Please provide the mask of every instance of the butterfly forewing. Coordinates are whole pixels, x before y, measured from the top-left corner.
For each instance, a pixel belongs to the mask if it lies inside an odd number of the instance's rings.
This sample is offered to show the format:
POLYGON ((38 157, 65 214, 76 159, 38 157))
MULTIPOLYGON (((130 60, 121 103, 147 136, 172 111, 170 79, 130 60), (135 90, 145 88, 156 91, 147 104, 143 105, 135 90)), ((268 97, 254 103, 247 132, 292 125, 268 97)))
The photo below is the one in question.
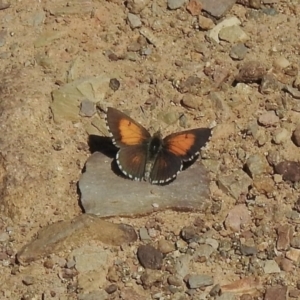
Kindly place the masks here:
POLYGON ((145 128, 128 116, 120 111, 110 107, 107 110, 106 121, 107 125, 114 143, 117 147, 138 145, 143 143, 151 137, 149 133, 145 128))
POLYGON ((116 158, 119 168, 122 172, 125 175, 135 180, 141 180, 144 176, 145 169, 147 157, 147 146, 143 144, 139 145, 122 147, 117 154, 116 158))
POLYGON ((166 149, 171 153, 178 157, 184 161, 191 160, 194 156, 198 154, 199 150, 205 145, 209 138, 211 134, 211 129, 207 128, 196 128, 198 129, 193 129, 177 133, 172 134, 164 138, 163 142, 166 149))
POLYGON ((153 184, 161 184, 169 181, 175 178, 178 173, 179 172, 180 172, 182 167, 182 163, 181 159, 171 152, 170 152, 166 149, 162 149, 158 154, 154 163, 150 176, 150 182, 153 184))

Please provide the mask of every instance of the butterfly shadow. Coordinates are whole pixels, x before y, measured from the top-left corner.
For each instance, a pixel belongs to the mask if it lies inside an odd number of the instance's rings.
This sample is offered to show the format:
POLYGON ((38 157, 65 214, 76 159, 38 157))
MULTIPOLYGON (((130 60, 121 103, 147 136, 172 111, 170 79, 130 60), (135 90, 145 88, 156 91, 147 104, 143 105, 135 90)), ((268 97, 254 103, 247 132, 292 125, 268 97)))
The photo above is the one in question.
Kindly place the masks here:
MULTIPOLYGON (((110 137, 106 137, 95 135, 89 135, 88 146, 89 144, 89 149, 91 153, 98 152, 99 152, 108 157, 112 159, 111 166, 111 170, 117 175, 121 177, 126 178, 126 177, 120 170, 117 164, 116 159, 116 155, 119 150, 112 142, 111 138, 110 137)), ((85 172, 85 168, 84 167, 83 172, 85 172)))

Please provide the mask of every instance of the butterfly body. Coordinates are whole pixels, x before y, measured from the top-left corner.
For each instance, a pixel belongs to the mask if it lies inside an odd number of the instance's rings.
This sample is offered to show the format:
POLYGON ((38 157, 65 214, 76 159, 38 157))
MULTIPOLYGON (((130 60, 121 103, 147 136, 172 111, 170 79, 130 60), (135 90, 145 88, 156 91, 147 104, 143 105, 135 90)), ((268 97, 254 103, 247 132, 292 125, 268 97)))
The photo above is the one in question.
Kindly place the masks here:
POLYGON ((191 160, 198 154, 201 147, 204 146, 211 134, 210 128, 199 128, 171 134, 163 139, 159 131, 152 136, 145 128, 125 114, 113 108, 109 107, 107 111, 106 121, 113 143, 120 149, 117 154, 116 159, 119 168, 123 174, 134 180, 146 180, 153 184, 163 184, 173 180, 182 169, 183 162, 191 160))

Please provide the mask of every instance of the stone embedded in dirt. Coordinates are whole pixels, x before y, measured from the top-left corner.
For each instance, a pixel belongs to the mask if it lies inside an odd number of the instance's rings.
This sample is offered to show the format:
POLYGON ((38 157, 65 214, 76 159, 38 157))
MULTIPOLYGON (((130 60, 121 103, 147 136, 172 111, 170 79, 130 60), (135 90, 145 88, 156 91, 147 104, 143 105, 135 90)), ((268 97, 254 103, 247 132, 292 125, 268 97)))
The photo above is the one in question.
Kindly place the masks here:
POLYGON ((268 162, 271 166, 275 166, 276 165, 281 161, 281 157, 278 151, 272 150, 270 150, 266 158, 267 158, 268 162))
POLYGON ((150 245, 142 245, 138 247, 137 255, 140 263, 144 268, 149 269, 156 270, 161 269, 163 261, 163 256, 161 252, 150 245))
POLYGON ((106 94, 109 89, 110 78, 105 75, 100 75, 96 77, 81 78, 65 85, 58 89, 52 91, 52 95, 53 101, 51 105, 51 109, 55 122, 59 122, 64 120, 77 121, 79 120, 79 110, 80 102, 84 100, 88 100, 95 103, 103 100, 106 94))
POLYGON ((205 17, 201 15, 199 15, 198 18, 198 22, 200 29, 204 30, 208 30, 212 29, 215 25, 212 19, 205 17))
POLYGON ((126 2, 126 5, 129 10, 130 13, 137 14, 139 13, 149 4, 150 0, 130 0, 126 2))
POLYGON ((185 0, 168 0, 167 3, 168 7, 170 10, 174 10, 179 8, 183 6, 185 4, 185 0))
MULTIPOLYGON (((142 274, 140 278, 144 288, 149 288, 153 286, 155 284, 159 284, 164 280, 163 277, 164 274, 160 271, 156 270, 146 269, 144 273, 142 274)), ((125 299, 129 299, 127 298, 122 298, 125 299)), ((141 299, 143 298, 138 298, 141 299)))
POLYGON ((290 133, 287 129, 283 128, 277 128, 273 133, 272 141, 276 144, 278 145, 282 144, 288 140, 288 138, 289 140, 291 135, 290 133))
MULTIPOLYGON (((139 294, 135 289, 135 287, 129 287, 131 286, 120 289, 120 296, 117 298, 124 299, 137 300, 144 299, 144 295, 140 294, 141 292, 141 290, 139 294)), ((160 283, 161 280, 157 282, 160 283)), ((153 282, 154 285, 156 282, 153 282)), ((152 285, 148 286, 151 287, 152 285)), ((104 299, 106 300, 108 298, 104 299)), ((99 299, 94 299, 97 300, 99 299)))
POLYGON ((225 226, 226 228, 235 232, 239 232, 240 231, 242 226, 244 226, 248 225, 251 221, 251 219, 249 211, 245 205, 241 204, 235 206, 229 211, 225 221, 225 226))
POLYGON ((239 25, 241 24, 240 20, 236 17, 232 17, 227 19, 226 19, 217 24, 216 26, 212 28, 208 34, 208 37, 218 43, 220 42, 219 38, 219 34, 220 30, 226 27, 234 26, 235 25, 239 25))
POLYGON ((297 147, 300 147, 300 124, 298 124, 293 132, 292 137, 292 139, 294 143, 297 147))
POLYGON ((261 288, 261 285, 259 279, 252 277, 245 277, 245 278, 238 280, 226 285, 221 286, 221 290, 223 294, 225 292, 240 293, 238 294, 247 293, 252 293, 261 288))
POLYGON ((182 101, 181 101, 183 106, 187 108, 198 109, 199 105, 201 104, 201 100, 200 97, 186 93, 188 94, 183 95, 182 101))
POLYGON ((200 90, 201 88, 202 80, 200 77, 196 76, 189 76, 186 80, 182 80, 179 85, 178 88, 179 92, 182 93, 190 93, 194 95, 197 94, 197 90, 200 90))
POLYGON ((175 261, 175 269, 176 273, 180 278, 184 278, 189 272, 189 265, 192 258, 190 255, 186 254, 179 256, 175 261))
POLYGON ((216 286, 215 284, 211 290, 210 289, 209 295, 212 297, 217 297, 218 294, 219 296, 221 289, 221 288, 220 284, 216 284, 216 286))
POLYGON ((195 16, 200 15, 202 8, 201 2, 198 0, 190 0, 187 5, 186 8, 191 14, 193 16, 195 16))
POLYGON ((32 276, 28 275, 24 277, 22 281, 26 286, 33 285, 35 281, 35 278, 32 276))
POLYGON ((105 217, 110 216, 125 215, 129 216, 146 214, 154 211, 167 209, 191 211, 203 211, 207 209, 210 204, 208 187, 209 183, 208 175, 205 169, 197 161, 190 167, 180 173, 176 180, 165 186, 152 185, 147 182, 141 182, 135 181, 122 177, 118 168, 110 158, 99 152, 95 152, 89 158, 86 163, 86 171, 82 175, 79 181, 79 187, 81 194, 81 203, 85 212, 105 217))
POLYGON ((264 176, 260 176, 253 179, 253 187, 260 193, 266 195, 270 194, 275 190, 275 186, 274 181, 272 178, 264 176))
POLYGON ((166 112, 167 111, 162 111, 158 113, 157 118, 162 121, 166 124, 169 125, 174 124, 178 121, 179 117, 179 114, 176 112, 172 111, 166 112))
POLYGON ((93 240, 100 241, 105 244, 118 245, 135 241, 137 236, 133 228, 124 224, 115 224, 102 220, 98 217, 85 214, 79 216, 72 220, 68 221, 58 222, 41 229, 38 234, 38 238, 25 245, 17 254, 18 262, 24 265, 43 257, 69 250, 72 248, 78 247, 93 240))
POLYGON ((0 232, 0 241, 1 243, 5 242, 9 240, 9 234, 6 232, 0 232))
POLYGON ((269 166, 267 160, 264 155, 258 154, 253 154, 251 155, 250 155, 246 162, 245 167, 251 177, 253 178, 256 176, 258 176, 269 172, 269 166))
POLYGON ((73 15, 77 15, 90 14, 93 12, 94 8, 93 3, 90 1, 83 1, 85 2, 79 1, 72 1, 66 5, 62 2, 57 1, 59 2, 54 3, 54 7, 49 7, 49 13, 55 17, 66 17, 64 16, 70 17, 73 15))
POLYGON ((247 41, 249 38, 246 33, 242 30, 240 26, 236 25, 232 25, 234 26, 225 27, 220 30, 219 35, 219 39, 222 40, 226 41, 232 44, 240 42, 242 43, 247 41))
POLYGON ((223 120, 222 124, 225 121, 227 121, 233 118, 234 114, 233 114, 232 110, 224 98, 224 96, 222 93, 218 92, 211 92, 209 96, 210 99, 216 111, 216 113, 219 119, 223 120))
POLYGON ((280 273, 280 269, 276 261, 274 260, 266 260, 264 264, 263 269, 265 274, 280 273))
POLYGON ((175 247, 174 243, 168 240, 162 239, 161 238, 158 242, 158 246, 157 246, 159 251, 164 254, 165 254, 175 251, 175 247))
POLYGON ((221 0, 223 1, 215 0, 201 0, 201 2, 203 9, 204 10, 211 15, 217 18, 220 18, 230 10, 236 2, 236 0, 221 0))
POLYGON ((189 288, 193 289, 207 287, 205 286, 210 286, 214 284, 214 281, 212 277, 208 275, 202 274, 198 274, 194 275, 190 275, 188 279, 188 284, 189 288))
POLYGON ((143 241, 151 241, 151 237, 149 236, 147 228, 143 227, 141 228, 140 228, 139 232, 140 240, 143 241))
POLYGON ((88 245, 84 245, 79 248, 74 249, 69 255, 70 258, 74 258, 76 263, 75 268, 78 272, 78 287, 86 292, 91 292, 98 289, 99 287, 103 287, 106 283, 106 277, 108 270, 108 259, 110 252, 109 250, 104 250, 100 247, 95 245, 92 246, 88 245))
POLYGON ((283 56, 280 56, 273 61, 273 65, 275 69, 284 69, 288 67, 291 63, 283 56))
MULTIPOLYGON (((262 6, 261 5, 262 0, 237 0, 237 3, 242 5, 248 7, 256 9, 258 9, 262 6)), ((278 0, 274 0, 272 1, 276 1, 278 0)))
POLYGON ((296 99, 300 99, 300 93, 299 89, 293 87, 289 85, 285 85, 283 88, 283 90, 288 92, 288 93, 292 95, 292 97, 296 99))
POLYGON ((108 294, 112 294, 118 290, 118 286, 115 284, 111 284, 105 288, 105 290, 108 294))
POLYGON ((287 300, 287 293, 288 287, 286 286, 273 286, 267 288, 265 293, 264 300, 287 300))
MULTIPOLYGON (((85 291, 84 289, 85 293, 79 293, 77 297, 78 300, 107 300, 108 298, 108 296, 105 290, 100 290, 92 291, 88 293, 87 293, 86 289, 85 291)), ((133 300, 134 299, 130 298, 131 299, 133 300)), ((95 280, 97 281, 96 278, 95 280)))
POLYGON ((183 228, 182 229, 180 233, 182 239, 187 242, 194 241, 198 239, 199 237, 199 233, 196 227, 191 226, 187 226, 183 228))
POLYGON ((245 43, 239 43, 235 45, 231 48, 231 49, 229 54, 231 58, 235 59, 236 60, 243 60, 245 57, 248 51, 248 48, 243 44, 245 43))
POLYGON ((252 60, 253 61, 248 61, 239 66, 239 72, 235 79, 237 82, 241 82, 248 83, 260 81, 266 73, 266 68, 263 63, 262 63, 258 61, 254 61, 252 60))
POLYGON ((300 299, 300 290, 295 288, 291 288, 290 290, 289 288, 289 292, 288 294, 290 298, 299 299, 300 299))
POLYGON ((109 83, 109 87, 114 91, 117 91, 120 87, 121 83, 120 82, 117 78, 111 78, 109 83))
POLYGON ((163 41, 155 35, 153 34, 152 30, 151 30, 146 27, 142 27, 139 31, 142 36, 150 43, 152 44, 157 48, 161 48, 163 45, 163 41))
POLYGON ((292 261, 298 263, 300 258, 300 249, 290 248, 286 253, 286 257, 292 261))
POLYGON ((0 3, 0 10, 3 10, 9 8, 11 4, 7 1, 3 0, 5 1, 1 0, 0 3))
POLYGON ((286 272, 292 272, 295 268, 294 263, 290 260, 286 258, 280 258, 282 259, 278 259, 278 262, 280 269, 286 272))
POLYGON ((297 249, 300 249, 300 237, 299 235, 294 237, 293 237, 291 241, 291 246, 297 249))
POLYGON ((275 91, 279 91, 282 89, 282 85, 277 79, 275 75, 271 73, 266 73, 268 74, 263 75, 260 85, 260 92, 263 94, 271 94, 275 92, 275 91))
POLYGON ((295 211, 300 212, 300 198, 299 196, 297 200, 294 204, 294 210, 297 210, 295 211))
POLYGON ((275 113, 274 111, 268 111, 259 116, 258 121, 259 124, 264 126, 267 127, 274 126, 280 122, 279 118, 275 113))
POLYGON ((243 244, 241 244, 240 248, 241 254, 245 256, 256 255, 258 251, 256 247, 255 246, 251 246, 243 244))
POLYGON ((127 17, 129 24, 132 29, 141 27, 142 25, 142 23, 140 17, 137 15, 136 14, 128 13, 127 17))
POLYGON ((198 261, 199 258, 204 257, 208 260, 211 255, 211 254, 215 252, 215 250, 211 245, 205 244, 200 244, 197 248, 193 255, 193 259, 196 261, 198 261))
POLYGON ((181 279, 176 276, 171 275, 171 277, 170 275, 167 279, 169 285, 173 285, 174 286, 179 287, 183 285, 183 283, 182 279, 181 279))
POLYGON ((219 172, 220 168, 220 167, 222 163, 219 159, 205 159, 204 161, 203 159, 203 164, 207 170, 208 170, 213 173, 217 174, 219 172))
POLYGON ((287 250, 289 249, 291 240, 293 236, 293 227, 290 225, 286 224, 284 225, 280 225, 277 229, 277 233, 278 237, 277 240, 277 244, 276 246, 278 251, 287 250))
POLYGON ((102 249, 97 246, 83 245, 82 247, 74 249, 69 255, 69 257, 74 258, 76 270, 81 273, 102 269, 102 270, 106 269, 108 261, 108 257, 110 253, 110 251, 102 249))
POLYGON ((0 33, 0 47, 3 47, 6 43, 6 38, 5 38, 7 34, 7 31, 5 30, 1 30, 0 33))
POLYGON ((237 200, 240 196, 242 194, 247 194, 249 186, 252 184, 252 180, 244 171, 239 169, 234 172, 235 173, 228 175, 226 175, 220 174, 217 183, 219 187, 220 188, 226 193, 228 193, 237 200))
POLYGON ((43 47, 49 45, 56 40, 59 39, 64 38, 67 33, 67 31, 51 31, 49 32, 44 32, 38 37, 34 43, 34 47, 36 48, 43 47))
POLYGON ((275 166, 275 172, 282 175, 283 176, 283 180, 287 181, 296 182, 300 181, 300 162, 292 161, 282 161, 275 166))
POLYGON ((80 107, 80 116, 87 117, 92 117, 96 112, 96 110, 95 103, 86 99, 85 99, 81 102, 80 107))

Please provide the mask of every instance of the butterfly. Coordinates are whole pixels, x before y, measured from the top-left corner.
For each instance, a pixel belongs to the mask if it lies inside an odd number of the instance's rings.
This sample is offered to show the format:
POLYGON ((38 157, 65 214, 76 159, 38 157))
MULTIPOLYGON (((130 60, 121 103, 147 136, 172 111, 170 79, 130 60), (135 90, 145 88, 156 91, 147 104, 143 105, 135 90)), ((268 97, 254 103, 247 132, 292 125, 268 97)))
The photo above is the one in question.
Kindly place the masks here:
POLYGON ((153 136, 141 125, 124 113, 112 107, 108 107, 106 115, 106 122, 113 144, 119 148, 116 157, 116 161, 119 168, 123 174, 133 180, 141 181, 142 180, 148 181, 152 184, 157 184, 162 185, 176 178, 177 174, 182 170, 183 162, 193 160, 199 153, 200 148, 204 146, 211 135, 211 129, 207 128, 197 128, 171 134, 162 139, 160 132, 156 132, 153 136))

